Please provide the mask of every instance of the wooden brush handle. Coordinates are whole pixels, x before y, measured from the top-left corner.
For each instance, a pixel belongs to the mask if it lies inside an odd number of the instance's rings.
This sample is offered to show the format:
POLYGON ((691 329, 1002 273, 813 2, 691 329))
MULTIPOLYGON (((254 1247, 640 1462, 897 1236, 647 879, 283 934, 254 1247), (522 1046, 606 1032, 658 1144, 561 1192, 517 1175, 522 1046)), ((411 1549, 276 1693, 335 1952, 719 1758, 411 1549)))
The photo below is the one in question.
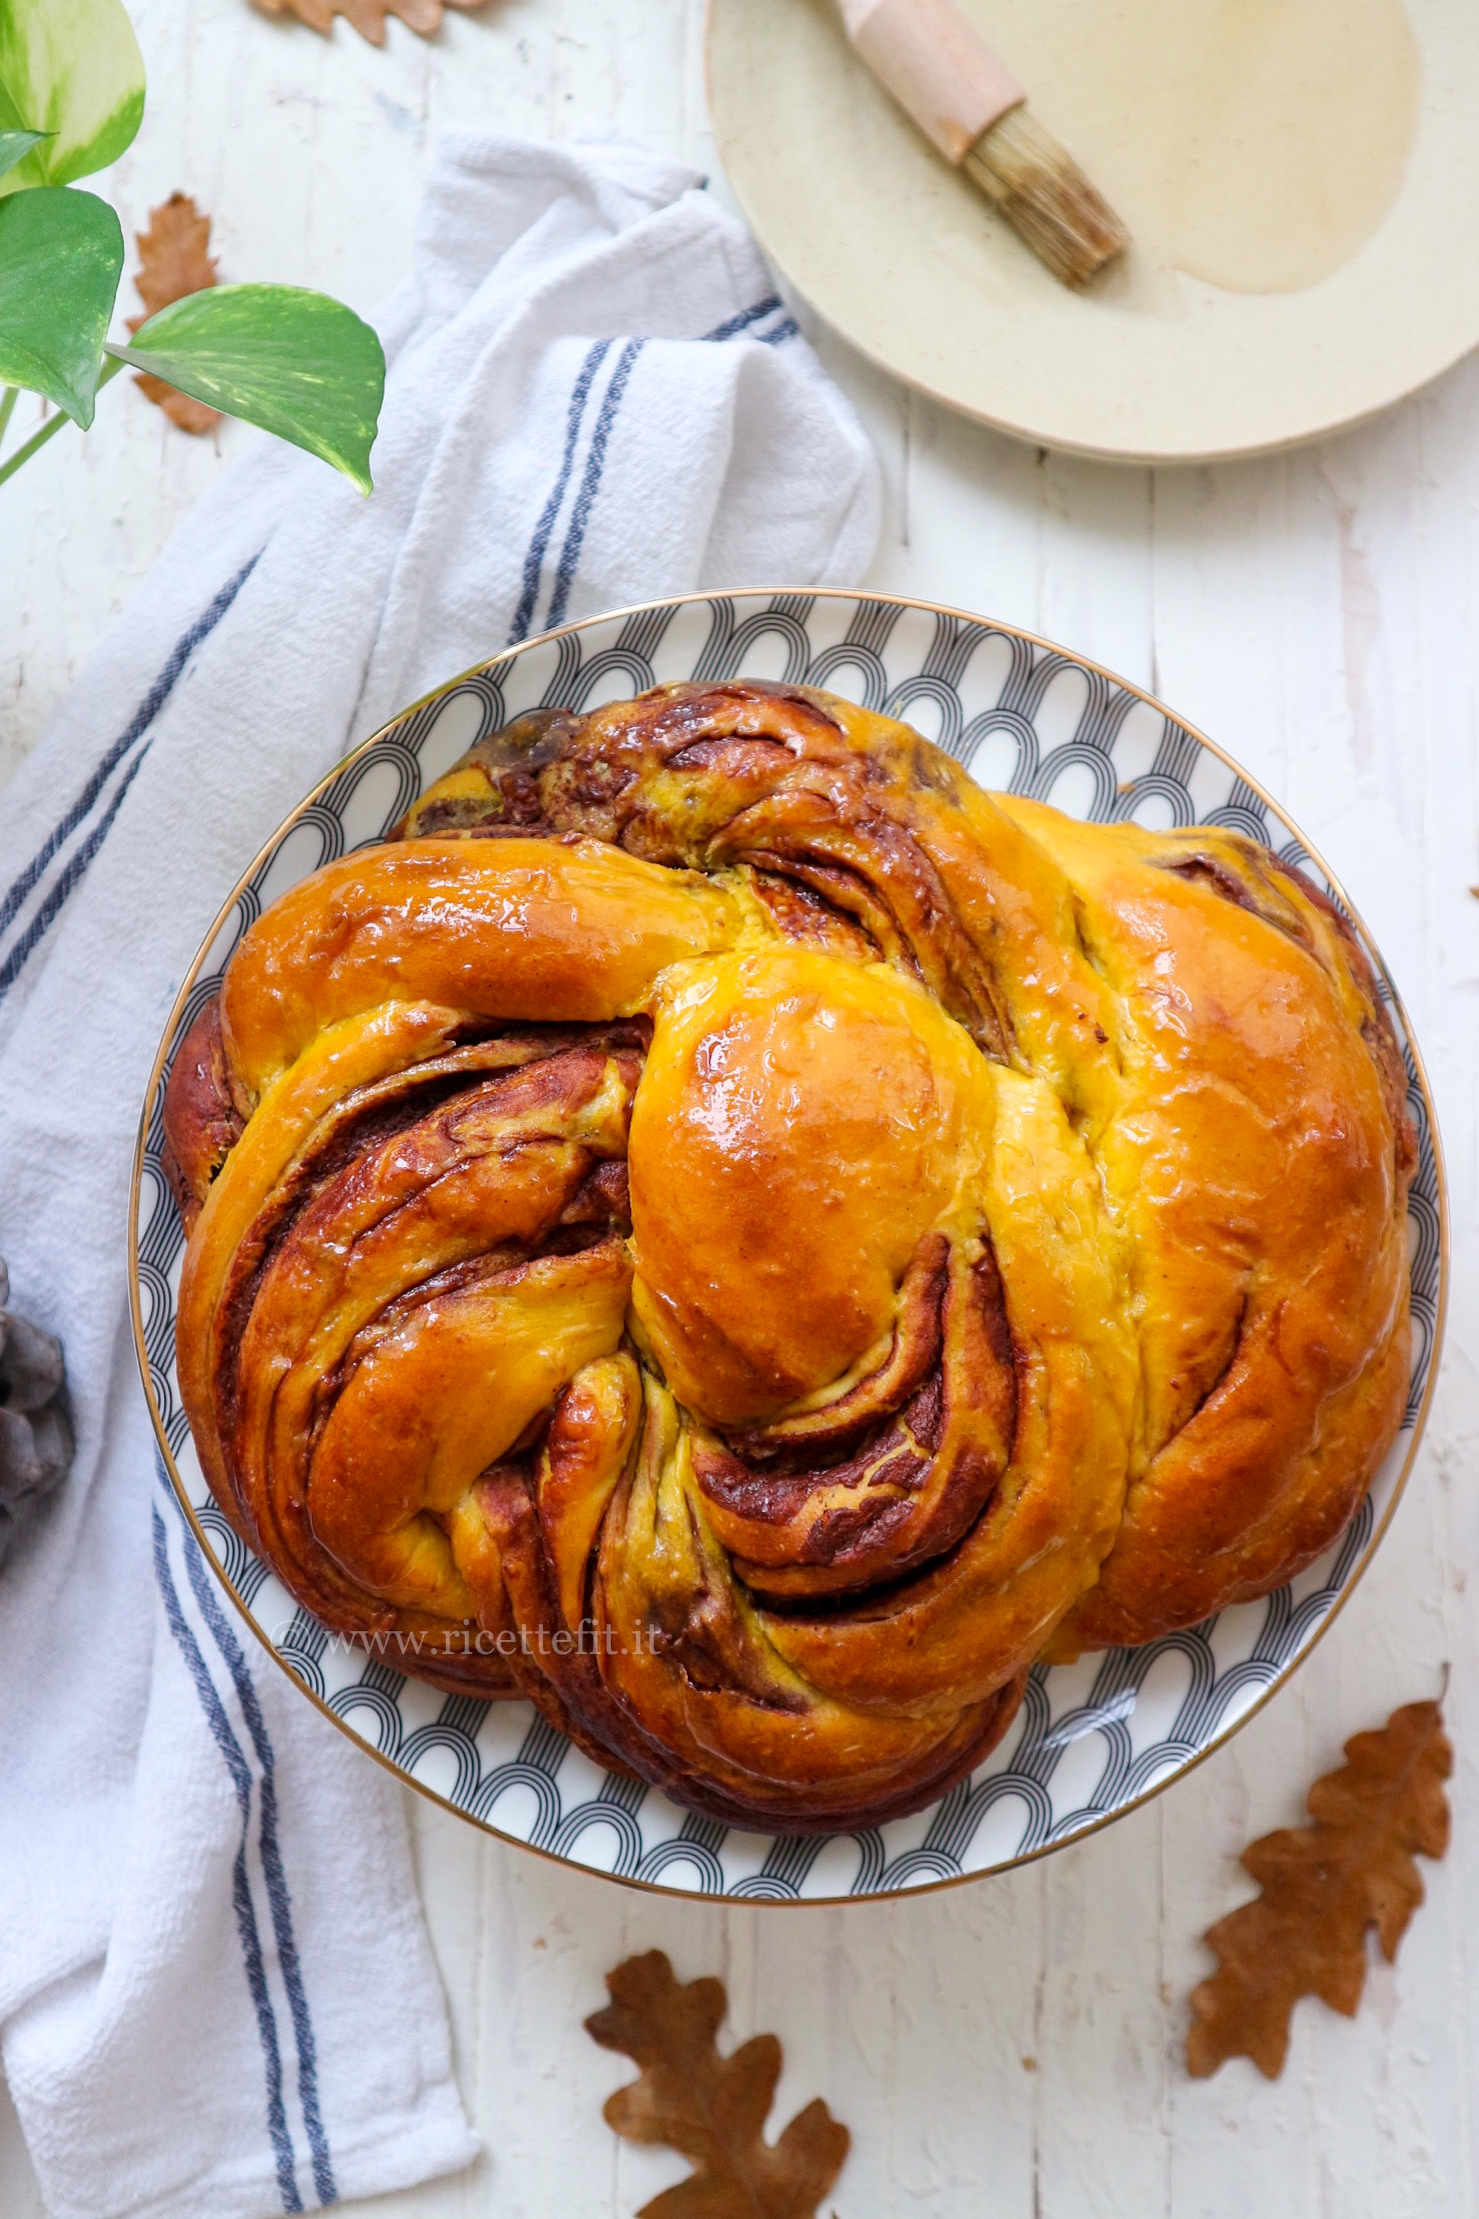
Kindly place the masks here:
POLYGON ((867 65, 948 160, 958 165, 972 146, 1003 114, 1026 99, 1025 92, 949 0, 840 0, 848 34, 867 65))

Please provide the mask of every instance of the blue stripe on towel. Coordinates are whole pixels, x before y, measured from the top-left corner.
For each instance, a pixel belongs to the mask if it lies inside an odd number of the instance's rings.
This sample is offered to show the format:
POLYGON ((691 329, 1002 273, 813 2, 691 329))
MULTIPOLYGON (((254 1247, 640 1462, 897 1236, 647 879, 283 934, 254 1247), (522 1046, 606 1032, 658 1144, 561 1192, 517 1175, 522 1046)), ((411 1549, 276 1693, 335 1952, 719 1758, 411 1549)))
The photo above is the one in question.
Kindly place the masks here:
POLYGON ((579 562, 591 510, 600 485, 611 430, 629 382, 632 369, 646 341, 638 338, 626 341, 611 376, 598 415, 582 479, 559 560, 545 628, 556 628, 564 619, 579 562))
POLYGON ((156 1506, 152 1510, 154 1568, 167 1620, 194 1683, 208 1723, 230 1775, 241 1814, 241 1835, 233 1867, 232 1894, 248 1984, 256 2015, 266 2074, 267 2118, 282 2206, 286 2214, 304 2210, 296 2183, 295 2159, 283 2100, 281 2055, 246 1866, 252 1781, 250 1770, 195 1638, 186 1621, 168 1564, 165 1526, 156 1506))
POLYGON ((260 559, 255 555, 221 590, 203 614, 178 640, 164 667, 127 728, 110 747, 77 798, 52 831, 39 853, 11 886, 0 906, 0 931, 8 925, 59 849, 94 805, 108 776, 160 713, 195 648, 203 642, 224 615, 260 559))
POLYGON ((613 342, 608 338, 593 345, 585 358, 571 395, 563 453, 552 490, 538 521, 523 566, 521 592, 509 635, 508 645, 516 644, 527 636, 538 593, 544 559, 563 503, 572 471, 579 434, 596 374, 613 342))
POLYGON ((291 1901, 278 1839, 275 1758, 256 1690, 243 1651, 222 1610, 198 1547, 186 1536, 186 1573, 202 1614, 226 1662, 261 1769, 260 1850, 279 1957, 293 2025, 298 2058, 300 2097, 312 2155, 315 2185, 321 2203, 330 2204, 338 2197, 320 2105, 316 2064, 316 2046, 292 1920, 291 1901))
MULTIPOLYGON (((148 732, 170 696, 196 648, 210 635, 232 604, 261 557, 255 554, 220 590, 204 612, 179 638, 159 675, 125 730, 113 743, 29 865, 15 879, 0 904, 0 932, 9 926, 65 843, 92 810, 114 770, 148 732)), ((8 990, 100 848, 147 749, 147 743, 136 755, 97 826, 71 858, 0 969, 0 997, 8 990)))
POLYGON ((703 336, 705 343, 722 342, 739 335, 750 327, 781 308, 783 304, 778 294, 771 294, 746 309, 735 314, 703 336))
POLYGON ((114 793, 105 812, 84 843, 73 854, 0 967, 0 998, 4 997, 92 861, 109 830, 148 751, 146 746, 136 755, 114 793))
MULTIPOLYGON (((527 638, 534 616, 544 562, 568 489, 580 436, 597 373, 614 342, 609 338, 594 343, 584 360, 571 395, 563 450, 552 489, 538 520, 523 564, 520 595, 506 644, 513 645, 527 638)), ((620 406, 637 355, 647 341, 639 336, 625 342, 605 395, 557 570, 544 628, 557 627, 566 615, 590 513, 601 479, 612 422, 620 406)), ((785 307, 779 295, 773 293, 735 313, 702 336, 702 343, 724 342, 741 335, 785 307)), ((771 345, 797 334, 796 323, 787 315, 774 331, 756 336, 771 345)))

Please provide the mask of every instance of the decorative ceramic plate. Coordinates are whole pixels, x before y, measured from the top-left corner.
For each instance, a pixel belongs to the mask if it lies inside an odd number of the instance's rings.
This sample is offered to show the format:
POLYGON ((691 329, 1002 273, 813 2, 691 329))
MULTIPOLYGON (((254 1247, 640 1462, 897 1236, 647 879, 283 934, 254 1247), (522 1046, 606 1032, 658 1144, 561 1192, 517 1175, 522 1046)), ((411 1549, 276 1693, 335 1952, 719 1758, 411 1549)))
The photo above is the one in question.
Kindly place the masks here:
MULTIPOLYGON (((1283 0, 1276 10, 1186 0, 1181 15, 1208 23, 1246 16, 1268 36, 1301 15, 1312 38, 1311 104, 1346 100, 1351 137, 1350 79, 1376 25, 1417 48, 1411 83, 1385 87, 1377 63, 1363 97, 1379 116, 1385 91, 1416 105, 1415 136, 1404 167, 1397 149, 1391 206, 1362 245, 1327 276, 1292 291, 1232 292, 1172 267, 1137 214, 1133 185, 1147 168, 1145 133, 1157 134, 1173 167, 1186 116, 1137 76, 1101 87, 1082 51, 1044 79, 1037 47, 1082 37, 1087 19, 1144 42, 1145 23, 1114 0, 958 0, 1029 84, 1035 113, 1073 146, 1126 217, 1136 241, 1126 262, 1079 296, 1059 285, 891 103, 846 44, 834 0, 709 0, 709 105, 720 160, 752 230, 785 277, 833 328, 885 369, 952 406, 1040 444, 1130 460, 1202 459, 1266 450, 1346 426, 1415 391, 1479 343, 1479 183, 1479 14, 1468 0, 1425 0, 1401 18, 1395 0, 1283 0), (1137 86, 1136 128, 1122 173, 1093 139, 1117 93, 1123 103, 1137 86), (1318 30, 1342 11, 1359 19, 1338 57, 1318 30)), ((1251 199, 1269 182, 1265 171, 1244 179, 1251 199)), ((1212 72, 1221 99, 1235 70, 1212 72)))
POLYGON ((913 723, 990 785, 1047 800, 1086 819, 1233 826, 1266 843, 1345 899, 1293 827, 1232 761, 1147 695, 1061 649, 1010 628, 913 602, 832 592, 696 596, 591 620, 507 651, 441 689, 369 740, 314 791, 257 858, 227 902, 173 1010, 145 1104, 136 1163, 131 1234, 135 1332, 162 1453, 207 1556, 255 1633, 323 1710, 406 1781, 499 1836, 621 1880, 722 1897, 814 1900, 890 1894, 1010 1867, 1106 1822, 1170 1783, 1242 1724, 1308 1652, 1370 1559, 1405 1481, 1425 1415, 1442 1318, 1446 1249, 1441 1178, 1426 1081, 1380 957, 1370 948, 1406 1057, 1421 1163, 1409 1202, 1416 1360, 1404 1428, 1365 1504, 1337 1547, 1286 1589, 1147 1646, 1034 1671, 1018 1721, 980 1770, 916 1816, 832 1838, 762 1837, 692 1815, 638 1781, 607 1776, 524 1703, 444 1695, 333 1639, 238 1540, 208 1494, 181 1407, 175 1369, 175 1296, 184 1241, 161 1166, 160 1104, 171 1055, 247 928, 274 898, 329 860, 381 839, 417 796, 476 740, 538 703, 586 709, 661 682, 751 675, 824 686, 913 723))

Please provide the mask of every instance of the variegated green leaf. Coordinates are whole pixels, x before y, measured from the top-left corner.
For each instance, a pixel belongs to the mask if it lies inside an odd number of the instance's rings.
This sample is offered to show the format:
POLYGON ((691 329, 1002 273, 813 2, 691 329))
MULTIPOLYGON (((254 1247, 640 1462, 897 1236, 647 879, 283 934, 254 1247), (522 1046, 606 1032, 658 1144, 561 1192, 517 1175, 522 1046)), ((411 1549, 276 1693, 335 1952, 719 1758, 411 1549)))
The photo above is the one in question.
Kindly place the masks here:
POLYGON ((373 488, 368 465, 384 389, 385 360, 378 336, 347 307, 319 293, 277 285, 240 285, 215 287, 176 301, 143 324, 129 345, 109 344, 108 353, 217 409, 250 422, 334 465, 367 493, 373 488))
POLYGON ((105 338, 122 272, 124 249, 121 227, 113 209, 89 192, 46 187, 0 199, 0 385, 17 386, 43 394, 85 429, 91 425, 105 338))
POLYGON ((137 132, 144 108, 145 72, 137 41, 121 0, 0 0, 0 135, 20 129, 44 135, 0 177, 0 196, 33 186, 65 184, 107 166, 126 150, 137 132))
POLYGON ((38 144, 44 139, 45 134, 14 128, 2 128, 0 132, 0 178, 17 164, 38 144))

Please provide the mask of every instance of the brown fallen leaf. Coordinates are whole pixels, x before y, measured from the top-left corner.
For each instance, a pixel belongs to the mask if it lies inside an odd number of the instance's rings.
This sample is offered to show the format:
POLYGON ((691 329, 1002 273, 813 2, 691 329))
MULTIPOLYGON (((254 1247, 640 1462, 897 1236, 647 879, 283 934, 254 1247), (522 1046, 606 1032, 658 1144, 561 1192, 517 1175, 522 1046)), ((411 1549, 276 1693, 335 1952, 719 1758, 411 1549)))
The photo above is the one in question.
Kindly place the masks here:
POLYGON ((370 43, 384 45, 387 19, 394 16, 425 37, 437 32, 446 6, 465 9, 486 5, 486 0, 254 0, 260 11, 273 15, 291 15, 314 30, 328 34, 335 16, 341 16, 370 43))
POLYGON ((850 2135, 818 2098, 797 2114, 772 2146, 763 2134, 782 2063, 781 2045, 773 2034, 758 2035, 724 2058, 714 2044, 727 2008, 726 1990, 716 1977, 680 1985, 664 1952, 654 1951, 626 1960, 606 1976, 612 2002, 586 2020, 586 2029, 600 2045, 628 2054, 642 2069, 640 2078, 617 2091, 604 2105, 604 2117, 616 2133, 635 2142, 664 2144, 681 2152, 695 2167, 689 2178, 646 2203, 637 2219, 811 2219, 840 2172, 850 2145, 850 2135))
MULTIPOLYGON (((177 191, 150 212, 149 229, 136 235, 141 265, 134 281, 146 313, 128 320, 129 331, 135 334, 146 320, 173 302, 218 283, 217 265, 208 252, 211 223, 189 196, 177 191)), ((219 412, 150 375, 141 374, 135 379, 139 387, 179 428, 196 435, 211 432, 220 420, 219 412)))
POLYGON ((1367 1927, 1374 1926, 1389 1963, 1424 1891, 1413 1852, 1437 1859, 1446 1854, 1451 1819, 1443 1785, 1453 1766, 1438 1702, 1423 1702, 1396 1710, 1382 1729, 1356 1735, 1345 1744, 1345 1765, 1317 1780, 1306 1799, 1314 1825, 1277 1831, 1252 1842, 1240 1858, 1263 1892, 1212 1926, 1205 1939, 1220 1960, 1218 1971, 1194 1990, 1186 2061, 1193 2077, 1207 2077, 1231 2056, 1247 2055, 1267 2078, 1277 2078, 1286 2060, 1291 2013, 1300 1997, 1313 1994, 1344 2015, 1354 2016, 1365 1984, 1367 1927))

